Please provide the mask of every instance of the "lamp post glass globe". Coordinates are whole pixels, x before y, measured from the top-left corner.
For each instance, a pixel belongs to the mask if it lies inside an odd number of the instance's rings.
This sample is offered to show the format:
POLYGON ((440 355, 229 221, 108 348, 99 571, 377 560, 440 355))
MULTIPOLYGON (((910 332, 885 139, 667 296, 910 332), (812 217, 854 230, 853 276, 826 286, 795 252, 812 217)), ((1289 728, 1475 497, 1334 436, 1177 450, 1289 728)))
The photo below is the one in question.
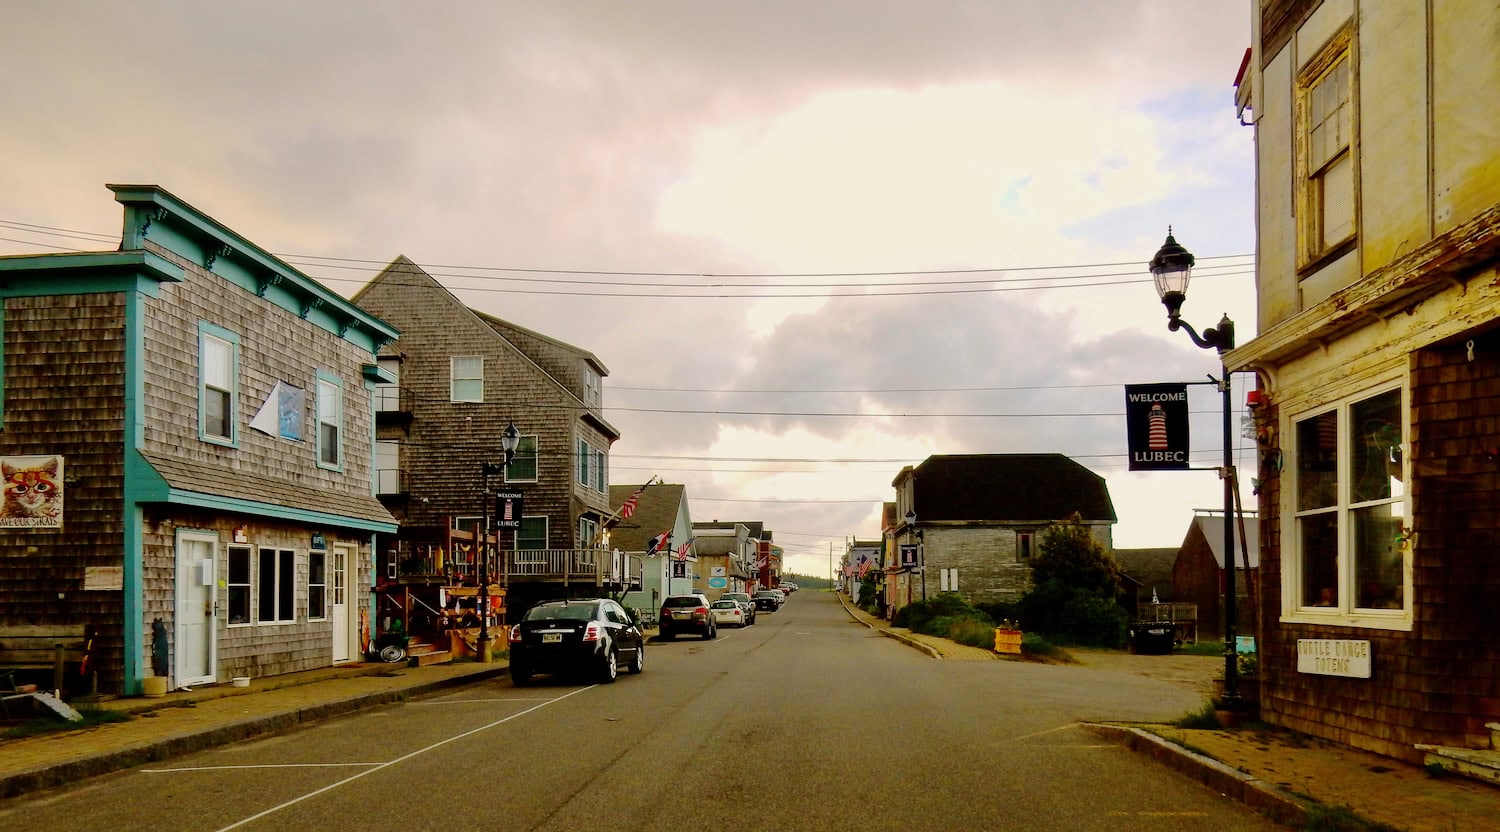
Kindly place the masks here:
POLYGON ((1168 309, 1169 317, 1176 318, 1185 297, 1195 260, 1194 256, 1176 241, 1169 226, 1169 232, 1164 243, 1150 262, 1149 267, 1159 296, 1168 309))

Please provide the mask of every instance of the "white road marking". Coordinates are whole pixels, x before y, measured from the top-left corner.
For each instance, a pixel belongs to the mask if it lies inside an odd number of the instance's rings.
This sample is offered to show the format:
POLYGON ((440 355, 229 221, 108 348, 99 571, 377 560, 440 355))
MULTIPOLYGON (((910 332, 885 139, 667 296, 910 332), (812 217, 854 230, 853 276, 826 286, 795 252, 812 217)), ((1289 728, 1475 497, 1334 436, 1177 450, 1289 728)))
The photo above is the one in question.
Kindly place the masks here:
POLYGON ((223 832, 240 827, 316 796, 328 792, 366 776, 436 749, 450 743, 473 735, 529 714, 546 706, 586 691, 593 689, 597 685, 591 685, 546 701, 517 713, 437 742, 361 772, 245 818, 222 828, 217 832, 223 832))

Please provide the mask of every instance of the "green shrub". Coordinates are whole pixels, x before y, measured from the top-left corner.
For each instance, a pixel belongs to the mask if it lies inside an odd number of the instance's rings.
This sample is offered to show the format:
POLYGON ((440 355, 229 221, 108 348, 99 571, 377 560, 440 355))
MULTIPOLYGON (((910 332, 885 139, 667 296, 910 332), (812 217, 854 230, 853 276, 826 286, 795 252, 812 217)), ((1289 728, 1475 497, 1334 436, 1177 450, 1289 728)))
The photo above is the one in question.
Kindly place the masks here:
POLYGON ((951 618, 946 633, 946 637, 958 643, 986 649, 993 649, 995 640, 993 623, 986 616, 983 620, 972 618, 951 618))
POLYGON ((1215 704, 1211 701, 1206 701, 1198 710, 1188 713, 1172 723, 1175 727, 1191 729, 1220 730, 1222 727, 1215 713, 1215 704))
POLYGON ((1115 648, 1124 645, 1128 634, 1128 613, 1113 601, 1055 580, 1051 580, 1033 588, 1018 604, 1018 614, 1026 630, 1038 632, 1068 644, 1101 646, 1115 648))

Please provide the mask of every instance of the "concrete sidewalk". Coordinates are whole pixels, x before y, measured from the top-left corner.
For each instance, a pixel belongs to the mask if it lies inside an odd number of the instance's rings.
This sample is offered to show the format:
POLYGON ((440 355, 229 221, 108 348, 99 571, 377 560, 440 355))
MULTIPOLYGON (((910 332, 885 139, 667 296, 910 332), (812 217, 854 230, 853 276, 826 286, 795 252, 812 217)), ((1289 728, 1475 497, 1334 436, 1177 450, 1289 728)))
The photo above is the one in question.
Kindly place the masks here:
MULTIPOLYGON (((1168 725, 1088 725, 1093 732, 1153 758, 1292 828, 1418 832, 1479 832, 1500 829, 1500 787, 1453 776, 1432 777, 1424 768, 1257 723, 1237 730, 1184 729, 1168 725)), ((937 658, 979 660, 986 651, 896 627, 859 609, 838 596, 853 620, 937 658)), ((1090 650, 1077 652, 1079 663, 1155 677, 1157 668, 1172 668, 1163 681, 1180 686, 1191 681, 1159 657, 1090 650)), ((1205 678, 1201 690, 1206 703, 1212 695, 1205 678)), ((990 653, 982 659, 1020 660, 990 653)))

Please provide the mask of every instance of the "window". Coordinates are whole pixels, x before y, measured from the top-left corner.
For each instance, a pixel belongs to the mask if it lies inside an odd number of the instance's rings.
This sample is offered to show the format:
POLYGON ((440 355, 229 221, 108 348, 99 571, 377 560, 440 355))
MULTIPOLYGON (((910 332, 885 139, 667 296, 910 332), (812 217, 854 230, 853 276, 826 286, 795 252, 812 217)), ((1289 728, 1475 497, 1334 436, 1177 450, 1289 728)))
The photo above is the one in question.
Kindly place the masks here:
POLYGON ((537 482, 537 435, 524 435, 519 438, 517 448, 510 464, 505 470, 505 482, 537 482))
POLYGON ((1310 63, 1299 80, 1298 101, 1298 145, 1300 160, 1299 200, 1301 245, 1300 265, 1307 265, 1352 239, 1356 231, 1354 164, 1352 148, 1353 90, 1350 54, 1350 37, 1347 31, 1332 41, 1322 55, 1310 63))
POLYGON ((484 402, 483 358, 479 356, 453 356, 451 360, 451 402, 484 402))
POLYGON ((593 456, 591 447, 584 439, 578 438, 576 442, 576 482, 581 485, 592 486, 591 464, 593 456))
POLYGON ((251 624, 251 568, 252 550, 247 547, 229 546, 228 551, 228 577, 227 581, 229 626, 251 624))
POLYGON ((295 554, 292 550, 263 547, 259 551, 257 590, 259 623, 272 623, 291 622, 295 620, 295 554))
POLYGON ((1034 535, 1031 533, 1018 533, 1016 536, 1016 554, 1018 563, 1032 559, 1033 554, 1034 535))
POLYGON ((375 444, 375 494, 384 495, 405 493, 405 489, 400 464, 400 442, 379 439, 375 444))
POLYGON ((237 393, 237 362, 238 338, 232 333, 203 322, 199 330, 199 419, 200 437, 207 441, 231 445, 235 442, 235 432, 237 393))
POLYGON ((587 517, 579 517, 577 544, 578 548, 590 548, 595 546, 599 528, 596 521, 587 517))
POLYGON ((940 592, 959 592, 958 573, 958 568, 942 568, 940 571, 940 592))
POLYGON ((584 403, 591 408, 598 409, 601 405, 602 377, 593 367, 586 364, 584 368, 584 403))
POLYGON ((516 549, 521 550, 538 550, 547 548, 548 520, 547 516, 523 516, 521 524, 516 533, 516 549))
POLYGON ((452 530, 472 533, 482 522, 482 517, 478 515, 472 516, 454 516, 451 520, 452 530))
POLYGON ((326 568, 327 553, 323 550, 314 550, 309 553, 308 586, 308 620, 322 620, 327 618, 326 600, 327 586, 326 568))
POLYGON ((1403 416, 1405 412, 1402 389, 1395 388, 1362 398, 1342 401, 1333 408, 1296 421, 1293 438, 1296 474, 1293 517, 1296 558, 1288 574, 1288 606, 1305 612, 1339 614, 1378 622, 1381 618, 1404 617, 1410 597, 1405 556, 1406 519, 1403 416))
POLYGON ((342 413, 342 390, 337 380, 326 376, 320 372, 317 384, 317 451, 319 467, 334 469, 339 469, 341 464, 341 448, 340 444, 342 413))
POLYGON ((607 457, 605 451, 596 449, 594 452, 595 456, 594 467, 594 474, 595 478, 594 489, 602 494, 608 494, 607 457))

